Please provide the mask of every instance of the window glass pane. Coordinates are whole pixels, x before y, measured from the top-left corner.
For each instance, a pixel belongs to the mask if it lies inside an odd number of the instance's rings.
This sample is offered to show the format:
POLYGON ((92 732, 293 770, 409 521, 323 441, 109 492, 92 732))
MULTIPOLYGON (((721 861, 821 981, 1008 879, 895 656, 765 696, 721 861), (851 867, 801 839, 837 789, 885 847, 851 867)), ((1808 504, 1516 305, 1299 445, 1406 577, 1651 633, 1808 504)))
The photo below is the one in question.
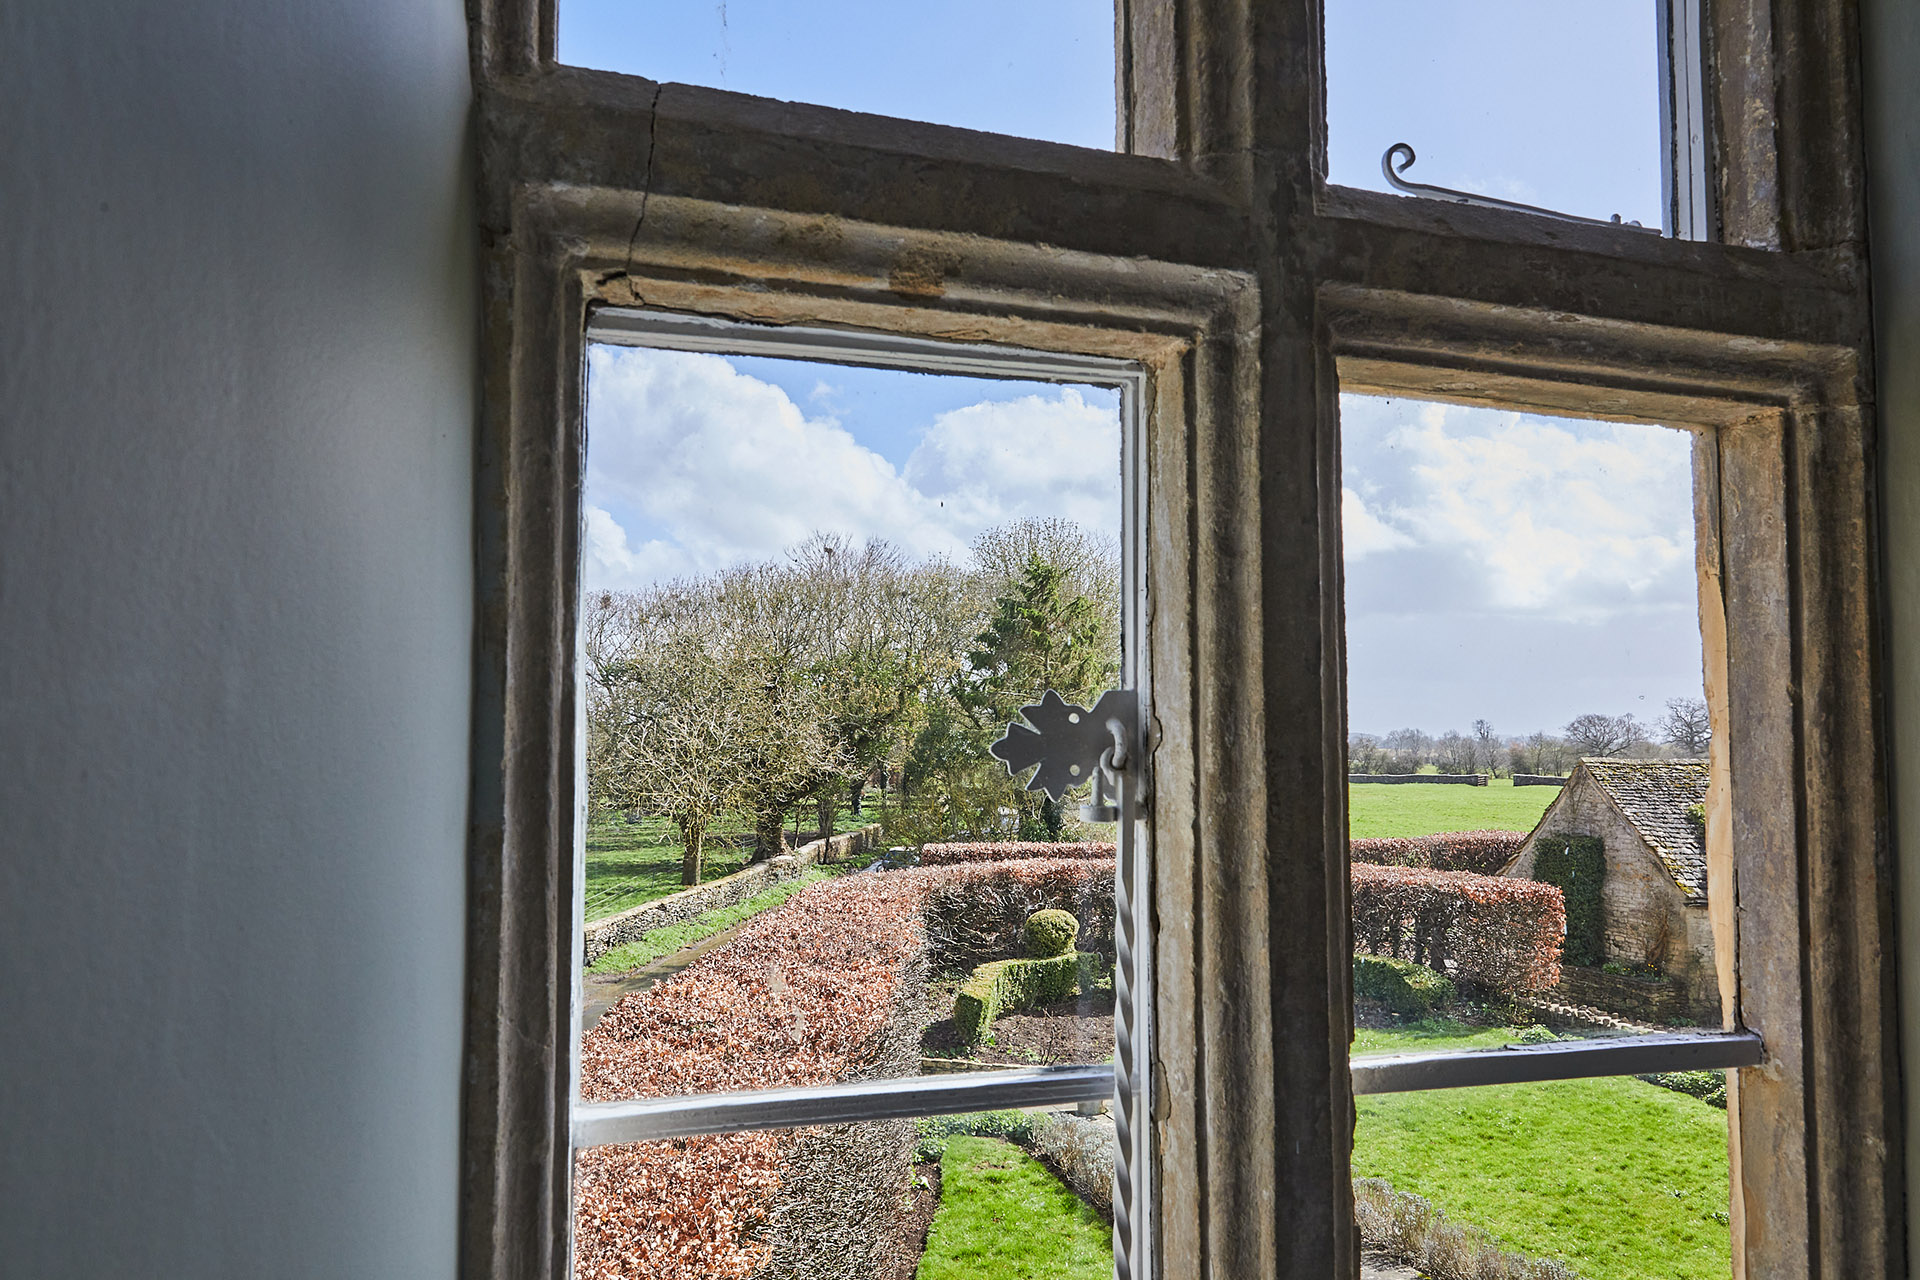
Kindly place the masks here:
POLYGON ((1417 1274, 1596 1280, 1724 1280, 1730 1273, 1728 1127, 1724 1105, 1633 1078, 1611 1078, 1362 1097, 1358 1101, 1353 1165, 1356 1214, 1364 1251, 1378 1276, 1410 1280, 1417 1274), (1492 1255, 1509 1256, 1504 1268, 1492 1255))
POLYGON ((1613 1035, 1720 1026, 1721 1004, 1708 899, 1704 820, 1708 771, 1689 437, 1684 431, 1347 395, 1342 402, 1349 699, 1349 789, 1359 1054, 1479 1047, 1530 1037, 1613 1035))
POLYGON ((582 640, 588 786, 583 879, 581 1098, 588 1101, 823 1084, 855 1079, 1112 1060, 1115 827, 1081 820, 1078 794, 1056 804, 1024 789, 986 749, 1047 688, 1085 706, 1119 681, 1120 657, 1120 393, 1108 387, 946 376, 795 361, 595 345, 590 353, 582 640))
POLYGON ((1382 155, 1394 144, 1408 143, 1418 156, 1406 179, 1583 216, 1662 226, 1659 49, 1654 0, 1330 0, 1326 7, 1329 180, 1340 185, 1392 191, 1381 171, 1382 155))
POLYGON ((575 1275, 582 1280, 709 1280, 713 1277, 763 1275, 818 1277, 822 1280, 960 1280, 971 1277, 1046 1280, 1110 1280, 1114 1273, 1112 1240, 1113 1124, 1098 1108, 1014 1111, 735 1134, 592 1148, 575 1156, 575 1275))
POLYGON ((925 0, 909 5, 853 0, 561 0, 558 57, 565 63, 802 102, 1106 149, 1114 147, 1114 13, 1111 0, 1053 0, 1039 5, 1006 0, 925 0))

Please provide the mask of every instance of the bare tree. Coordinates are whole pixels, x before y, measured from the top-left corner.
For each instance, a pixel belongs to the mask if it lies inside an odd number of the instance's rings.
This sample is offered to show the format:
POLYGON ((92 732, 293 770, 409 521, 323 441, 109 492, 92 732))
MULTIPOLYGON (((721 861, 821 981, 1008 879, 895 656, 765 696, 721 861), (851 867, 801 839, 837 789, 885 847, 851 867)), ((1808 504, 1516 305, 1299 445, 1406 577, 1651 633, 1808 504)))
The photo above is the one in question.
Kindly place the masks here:
POLYGON ((1383 747, 1390 755, 1392 772, 1413 772, 1433 758, 1434 739, 1423 731, 1413 728, 1402 728, 1388 733, 1383 740, 1383 747))
POLYGON ((1622 754, 1644 740, 1645 730, 1631 714, 1612 716, 1596 713, 1586 713, 1571 720, 1563 731, 1568 749, 1577 756, 1614 756, 1622 754))
POLYGON ((1688 756, 1703 756, 1706 752, 1712 735, 1707 704, 1699 698, 1676 698, 1667 700, 1660 727, 1666 742, 1688 756))
POLYGON ((1439 737, 1435 745, 1438 766, 1443 773, 1462 774, 1475 772, 1476 745, 1473 739, 1451 730, 1439 737))
POLYGON ((827 730, 831 689, 820 677, 819 661, 836 618, 820 583, 789 563, 740 566, 717 575, 704 586, 718 621, 716 642, 726 653, 734 681, 730 693, 745 728, 745 762, 738 781, 740 800, 754 815, 756 863, 786 851, 785 816, 794 806, 812 797, 826 781, 845 772, 847 755, 827 730))
POLYGON ((1562 740, 1542 732, 1535 732, 1523 740, 1515 739, 1509 745, 1509 758, 1513 772, 1553 775, 1563 772, 1567 757, 1567 746, 1562 740))
POLYGON ((717 644, 715 620, 696 594, 667 586, 640 593, 603 593, 583 610, 590 796, 597 804, 662 813, 677 826, 683 843, 682 883, 692 885, 701 880, 705 837, 715 819, 732 799, 747 758, 748 730, 724 649, 717 644))
POLYGON ((1490 776, 1498 773, 1502 748, 1490 722, 1484 719, 1476 719, 1471 726, 1476 750, 1476 766, 1484 769, 1490 776))
POLYGON ((1383 764, 1387 756, 1378 738, 1369 734, 1350 734, 1348 744, 1349 772, 1359 774, 1383 773, 1383 764))

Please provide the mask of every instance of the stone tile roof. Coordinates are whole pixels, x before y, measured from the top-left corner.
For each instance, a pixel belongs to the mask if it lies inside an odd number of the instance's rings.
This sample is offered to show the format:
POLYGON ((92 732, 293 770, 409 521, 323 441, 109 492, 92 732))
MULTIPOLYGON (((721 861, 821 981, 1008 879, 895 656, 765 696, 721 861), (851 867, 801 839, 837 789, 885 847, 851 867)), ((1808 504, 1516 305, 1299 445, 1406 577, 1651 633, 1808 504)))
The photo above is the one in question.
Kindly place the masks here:
POLYGON ((1588 757, 1579 760, 1579 768, 1587 772, 1639 833, 1692 903, 1706 902, 1707 878, 1703 829, 1686 815, 1691 806, 1704 803, 1708 785, 1708 763, 1702 759, 1652 760, 1588 757))

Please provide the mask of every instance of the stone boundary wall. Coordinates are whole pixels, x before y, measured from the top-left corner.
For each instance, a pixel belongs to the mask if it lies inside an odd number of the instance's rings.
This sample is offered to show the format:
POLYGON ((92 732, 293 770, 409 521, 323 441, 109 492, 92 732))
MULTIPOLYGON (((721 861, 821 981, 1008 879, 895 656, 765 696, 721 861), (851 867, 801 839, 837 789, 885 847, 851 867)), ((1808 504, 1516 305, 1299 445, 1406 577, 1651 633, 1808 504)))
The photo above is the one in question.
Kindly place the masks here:
POLYGON ((1643 1020, 1665 1023, 1692 1014, 1690 995, 1684 985, 1670 978, 1654 979, 1607 973, 1598 968, 1562 965, 1560 982, 1551 990, 1568 1003, 1590 1007, 1643 1020))
POLYGON ((1546 775, 1539 775, 1520 773, 1516 773, 1512 775, 1513 786, 1545 786, 1564 787, 1570 780, 1568 776, 1546 775))
POLYGON ((1488 786, 1489 776, 1481 774, 1455 775, 1433 774, 1350 774, 1348 778, 1349 784, 1440 784, 1488 786))
POLYGON ((611 949, 639 939, 649 931, 692 918, 711 910, 732 906, 767 889, 798 877, 814 864, 833 864, 876 847, 882 828, 876 823, 858 830, 800 846, 792 852, 759 864, 752 864, 735 873, 629 909, 585 926, 582 965, 590 965, 611 949))

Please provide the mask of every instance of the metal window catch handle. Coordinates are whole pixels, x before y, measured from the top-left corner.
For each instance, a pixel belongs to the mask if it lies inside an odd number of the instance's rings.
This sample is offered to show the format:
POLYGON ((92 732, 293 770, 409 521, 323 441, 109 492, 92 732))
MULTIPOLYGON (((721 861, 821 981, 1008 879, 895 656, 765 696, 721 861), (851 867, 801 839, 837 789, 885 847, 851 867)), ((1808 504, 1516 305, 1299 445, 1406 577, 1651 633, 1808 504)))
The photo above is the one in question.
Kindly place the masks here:
POLYGON ((1386 181, 1395 188, 1408 193, 1462 204, 1515 211, 1569 222, 1616 227, 1662 235, 1660 228, 1642 226, 1639 222, 1626 222, 1617 214, 1608 220, 1580 216, 1518 202, 1407 180, 1402 176, 1415 162, 1416 154, 1412 146, 1403 142, 1394 144, 1383 153, 1381 167, 1386 181))
POLYGON ((1137 698, 1131 690, 1108 690, 1089 710, 1066 702, 1056 691, 1047 690, 1039 702, 1021 708, 1021 719, 1010 723, 1006 735, 989 747, 989 752, 1004 763, 1013 777, 1038 765, 1026 789, 1043 791, 1057 802, 1076 787, 1091 781, 1093 792, 1090 801, 1080 809, 1083 821, 1116 823, 1121 818, 1118 792, 1120 775, 1128 771, 1133 758, 1130 743, 1138 728, 1137 698))

